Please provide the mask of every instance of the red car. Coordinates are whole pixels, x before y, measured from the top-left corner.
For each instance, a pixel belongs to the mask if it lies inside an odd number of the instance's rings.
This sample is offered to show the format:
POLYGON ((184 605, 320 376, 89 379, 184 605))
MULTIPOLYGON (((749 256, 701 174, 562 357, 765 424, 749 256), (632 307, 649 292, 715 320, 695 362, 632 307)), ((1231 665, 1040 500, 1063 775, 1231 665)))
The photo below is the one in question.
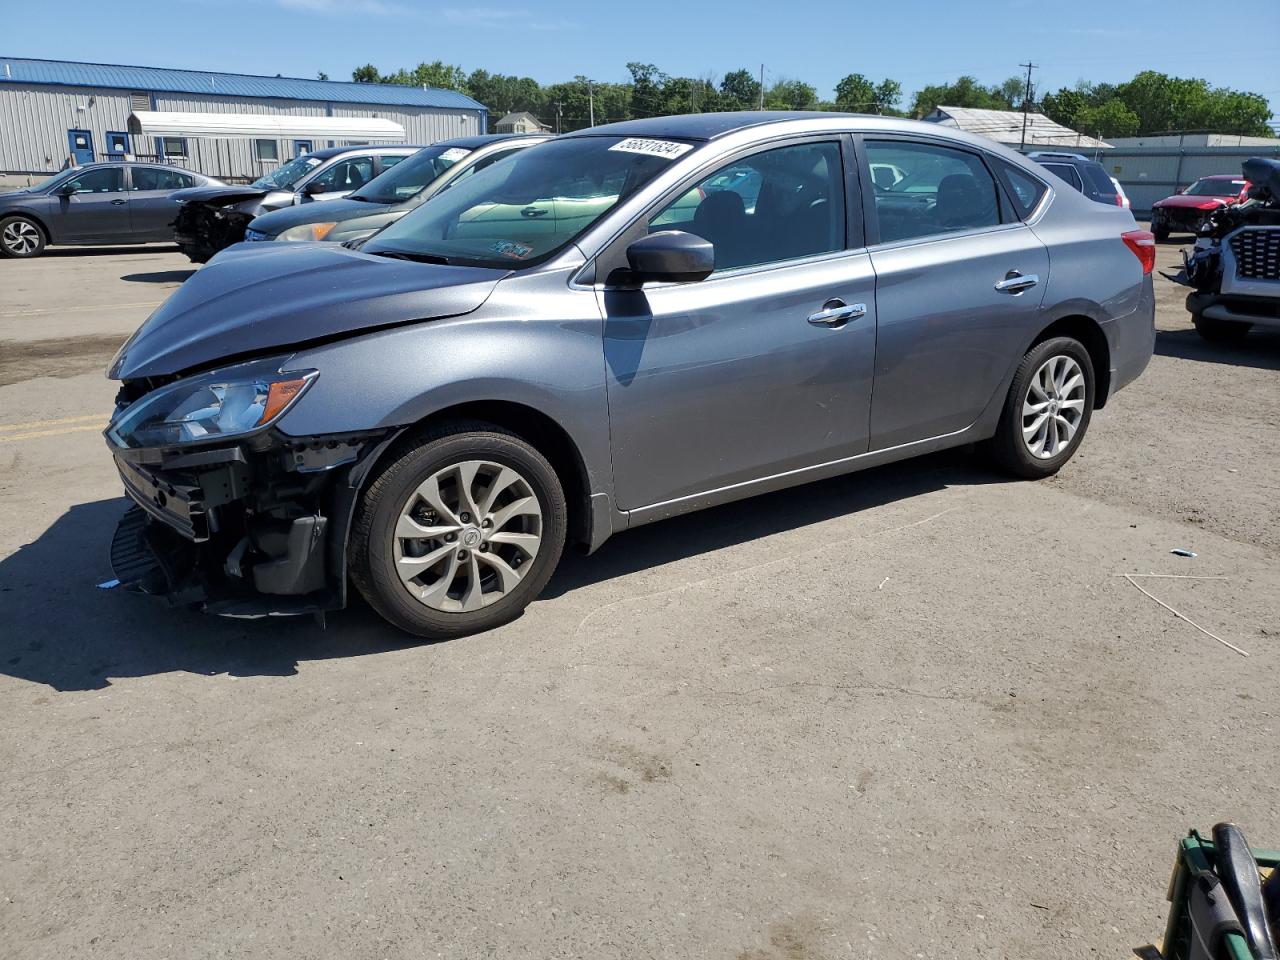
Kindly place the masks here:
POLYGON ((1226 206, 1242 202, 1246 199, 1249 182, 1237 175, 1214 175, 1198 179, 1184 191, 1156 202, 1153 206, 1151 220, 1151 229, 1157 241, 1165 241, 1172 232, 1185 232, 1196 233, 1211 212, 1226 206))

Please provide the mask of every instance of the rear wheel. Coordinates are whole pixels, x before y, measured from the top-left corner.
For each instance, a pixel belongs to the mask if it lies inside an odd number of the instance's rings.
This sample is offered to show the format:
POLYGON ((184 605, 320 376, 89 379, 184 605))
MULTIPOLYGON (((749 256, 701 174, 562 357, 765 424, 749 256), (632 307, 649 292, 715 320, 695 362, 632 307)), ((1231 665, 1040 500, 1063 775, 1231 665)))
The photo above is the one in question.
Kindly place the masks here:
POLYGON ((38 256, 43 252, 46 242, 43 230, 35 221, 23 216, 12 216, 0 220, 0 255, 10 258, 30 258, 38 256))
POLYGON ((1171 232, 1167 226, 1153 226, 1152 231, 1155 241, 1162 243, 1168 241, 1171 232))
POLYGON ((1095 396, 1095 376, 1090 356, 1082 344, 1068 337, 1058 337, 1036 345, 1027 352, 1015 373, 996 434, 988 445, 994 461, 1018 477, 1037 479, 1054 474, 1070 459, 1082 441, 1090 421, 1095 396))
POLYGON ((1238 342, 1246 336, 1251 328, 1251 324, 1243 322, 1222 320, 1205 317, 1198 313, 1193 313, 1192 320, 1198 334, 1207 341, 1218 343, 1227 343, 1238 342))
POLYGON ((489 629, 515 618, 540 593, 558 563, 567 530, 567 509, 561 484, 546 458, 521 438, 491 424, 454 424, 431 432, 382 471, 369 486, 356 511, 349 554, 349 573, 357 588, 380 614, 402 630, 431 639, 445 639, 489 629))

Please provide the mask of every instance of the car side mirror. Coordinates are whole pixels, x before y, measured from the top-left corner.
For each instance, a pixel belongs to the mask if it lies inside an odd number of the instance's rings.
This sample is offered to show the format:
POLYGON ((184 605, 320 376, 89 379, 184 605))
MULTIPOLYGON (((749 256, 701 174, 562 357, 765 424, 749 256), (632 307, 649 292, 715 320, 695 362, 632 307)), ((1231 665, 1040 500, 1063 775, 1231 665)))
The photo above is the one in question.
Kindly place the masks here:
POLYGON ((57 195, 64 197, 69 197, 73 195, 77 192, 74 184, 69 183, 61 186, 57 189, 57 195))
POLYGON ((648 282, 696 282, 704 279, 713 272, 715 265, 714 245, 701 237, 680 230, 670 230, 654 233, 639 239, 629 245, 626 252, 630 270, 628 280, 636 285, 648 282))
POLYGON ((323 193, 328 192, 328 184, 321 181, 312 181, 303 188, 303 193, 308 196, 314 196, 323 193))

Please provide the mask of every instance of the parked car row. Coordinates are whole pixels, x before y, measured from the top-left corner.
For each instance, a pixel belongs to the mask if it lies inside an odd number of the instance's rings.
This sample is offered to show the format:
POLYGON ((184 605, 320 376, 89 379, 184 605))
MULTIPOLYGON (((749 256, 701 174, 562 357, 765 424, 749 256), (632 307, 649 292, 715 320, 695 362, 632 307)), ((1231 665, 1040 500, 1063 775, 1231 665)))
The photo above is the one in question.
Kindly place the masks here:
POLYGON ((122 384, 106 439, 134 508, 121 521, 111 555, 122 584, 213 612, 241 615, 318 612, 343 607, 354 587, 390 622, 421 637, 454 637, 513 619, 543 590, 567 543, 593 550, 625 528, 731 500, 976 441, 1005 469, 1024 478, 1051 476, 1079 449, 1095 410, 1143 371, 1154 348, 1153 239, 1122 206, 1096 204, 1027 157, 953 128, 888 118, 819 114, 721 113, 614 124, 516 146, 481 167, 493 143, 474 144, 442 170, 446 149, 387 172, 348 204, 312 203, 305 217, 265 215, 248 228, 279 239, 225 249, 158 308, 113 359, 110 376, 122 384), (346 242, 281 242, 293 230, 332 240, 356 205, 391 220, 369 238, 346 242), (411 210, 398 209, 431 189, 430 176, 452 178, 411 210))

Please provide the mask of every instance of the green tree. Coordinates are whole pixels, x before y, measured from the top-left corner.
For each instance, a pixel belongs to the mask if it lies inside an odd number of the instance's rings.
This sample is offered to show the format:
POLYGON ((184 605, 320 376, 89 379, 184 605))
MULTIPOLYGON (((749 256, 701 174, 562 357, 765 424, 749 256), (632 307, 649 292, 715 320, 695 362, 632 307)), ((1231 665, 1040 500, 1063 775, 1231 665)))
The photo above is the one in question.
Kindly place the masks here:
POLYGON ((1021 109, 1022 103, 1026 96, 1025 79, 1016 77, 1010 77, 991 89, 993 99, 1000 101, 1003 109, 1021 109))
POLYGON ((1008 110, 1010 104, 999 94, 993 94, 992 90, 981 85, 975 77, 965 75, 957 79, 954 83, 928 86, 924 88, 916 94, 910 113, 917 118, 923 117, 932 112, 939 105, 974 108, 1008 110))
POLYGON ((850 74, 840 80, 835 89, 836 97, 834 104, 835 109, 846 112, 887 114, 895 112, 896 106, 901 97, 901 84, 894 80, 886 79, 877 84, 860 74, 850 74))
POLYGON ((1050 119, 1071 129, 1079 129, 1079 118, 1082 112, 1090 107, 1089 97, 1078 89, 1061 88, 1057 93, 1050 93, 1043 96, 1042 107, 1043 111, 1050 119))
POLYGON ((724 110, 751 110, 758 108, 760 95, 760 85, 756 78, 746 69, 738 69, 727 74, 722 78, 719 88, 724 110))
POLYGON ((1140 119, 1120 98, 1113 98, 1097 106, 1087 106, 1078 114, 1076 129, 1087 135, 1104 137, 1125 137, 1137 135, 1140 125, 1140 119))
POLYGON ((666 115, 664 88, 670 78, 654 65, 637 62, 631 62, 626 65, 632 77, 632 115, 639 118, 666 115))
POLYGON ((779 79, 765 94, 765 109, 780 110, 814 110, 818 108, 818 99, 816 89, 810 85, 798 80, 779 79))
POLYGON ((328 74, 322 70, 317 72, 317 79, 323 81, 328 81, 330 78, 328 74))
POLYGON ((446 64, 438 60, 430 63, 420 63, 411 71, 401 69, 391 76, 383 77, 383 82, 404 85, 454 90, 462 91, 467 79, 462 67, 446 64))
POLYGON ((352 72, 352 80, 356 82, 377 83, 382 82, 379 72, 376 67, 371 64, 366 64, 356 68, 352 72))

